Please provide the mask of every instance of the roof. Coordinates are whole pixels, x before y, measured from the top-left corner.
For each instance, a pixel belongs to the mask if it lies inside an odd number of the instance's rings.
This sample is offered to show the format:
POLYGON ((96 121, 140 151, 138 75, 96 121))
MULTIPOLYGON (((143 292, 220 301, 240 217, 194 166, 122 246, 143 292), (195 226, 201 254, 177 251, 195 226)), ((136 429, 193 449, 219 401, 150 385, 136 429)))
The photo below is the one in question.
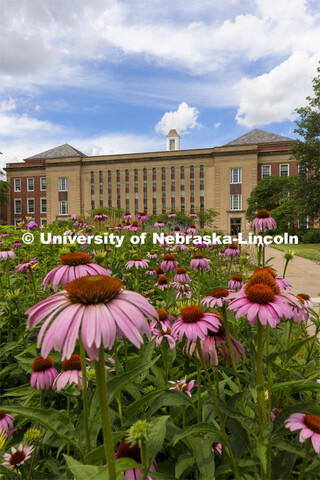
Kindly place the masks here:
POLYGON ((175 136, 173 135, 179 136, 176 130, 177 129, 171 129, 168 134, 167 136, 175 136))
POLYGON ((68 144, 64 144, 62 145, 54 148, 27 158, 24 160, 39 159, 54 158, 77 157, 86 157, 86 155, 68 144))
POLYGON ((292 142, 293 140, 291 138, 275 134, 259 129, 255 129, 245 134, 226 144, 228 146, 248 145, 253 144, 269 143, 282 142, 292 142))

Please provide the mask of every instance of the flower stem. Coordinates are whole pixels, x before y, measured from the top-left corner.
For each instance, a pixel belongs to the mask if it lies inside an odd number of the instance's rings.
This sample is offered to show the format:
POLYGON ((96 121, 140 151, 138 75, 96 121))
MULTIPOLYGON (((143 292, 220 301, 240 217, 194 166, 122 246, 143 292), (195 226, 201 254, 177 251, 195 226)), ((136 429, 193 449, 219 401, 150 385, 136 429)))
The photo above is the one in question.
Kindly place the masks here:
MULTIPOLYGON (((303 460, 301 466, 299 474, 298 480, 304 480, 304 473, 306 468, 308 464, 309 459, 307 455, 303 460)), ((306 443, 306 453, 308 453, 310 449, 311 440, 309 438, 306 443)))
POLYGON ((103 436, 104 440, 104 449, 106 457, 109 476, 109 480, 116 480, 116 474, 114 457, 113 442, 109 409, 108 395, 106 377, 106 371, 104 363, 104 352, 103 345, 100 345, 100 351, 99 360, 95 362, 95 366, 97 390, 98 394, 103 436))
POLYGON ((259 429, 259 440, 262 441, 263 437, 262 431, 265 423, 265 399, 263 377, 263 358, 264 336, 264 332, 263 327, 259 320, 257 320, 257 365, 256 378, 257 400, 258 417, 259 429))
POLYGON ((197 361, 197 402, 198 400, 197 407, 197 422, 200 423, 201 423, 201 366, 199 361, 197 361))
POLYGON ((28 272, 29 273, 30 273, 32 283, 34 292, 35 301, 37 301, 37 294, 36 290, 35 281, 32 271, 31 267, 29 267, 28 272))
POLYGON ((286 261, 283 272, 283 280, 285 277, 286 271, 290 260, 288 259, 286 259, 286 261))
POLYGON ((89 431, 89 420, 88 422, 89 416, 88 399, 87 386, 86 363, 86 355, 84 346, 81 338, 81 334, 79 334, 80 355, 81 359, 82 381, 82 393, 83 403, 84 423, 84 427, 87 453, 89 453, 91 449, 89 431))
MULTIPOLYGON (((123 426, 123 416, 122 411, 121 392, 117 397, 118 410, 119 414, 119 418, 121 427, 123 426)), ((119 364, 117 348, 117 338, 114 345, 115 363, 115 368, 116 374, 118 377, 119 373, 119 364)))
POLYGON ((235 459, 233 453, 228 437, 226 433, 224 423, 219 406, 217 397, 212 384, 211 380, 204 358, 199 337, 197 340, 197 347, 201 361, 202 367, 203 367, 208 384, 211 395, 213 399, 215 408, 218 418, 222 435, 224 438, 227 447, 231 462, 234 474, 236 480, 240 480, 240 477, 235 459))

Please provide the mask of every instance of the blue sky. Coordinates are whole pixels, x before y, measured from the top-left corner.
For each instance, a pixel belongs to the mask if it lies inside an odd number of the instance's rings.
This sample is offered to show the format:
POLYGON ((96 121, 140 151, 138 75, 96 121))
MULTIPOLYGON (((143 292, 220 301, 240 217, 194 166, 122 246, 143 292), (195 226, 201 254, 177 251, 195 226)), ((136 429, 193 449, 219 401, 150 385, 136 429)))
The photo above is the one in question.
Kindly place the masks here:
POLYGON ((222 145, 254 128, 259 128, 294 138, 294 109, 305 104, 305 96, 312 94, 312 78, 316 76, 320 38, 320 16, 316 0, 201 0, 196 2, 177 0, 129 0, 2 0, 1 37, 2 44, 0 82, 0 135, 1 163, 16 161, 67 142, 88 155, 165 150, 165 134, 174 127, 181 133, 181 148, 196 148, 222 145))

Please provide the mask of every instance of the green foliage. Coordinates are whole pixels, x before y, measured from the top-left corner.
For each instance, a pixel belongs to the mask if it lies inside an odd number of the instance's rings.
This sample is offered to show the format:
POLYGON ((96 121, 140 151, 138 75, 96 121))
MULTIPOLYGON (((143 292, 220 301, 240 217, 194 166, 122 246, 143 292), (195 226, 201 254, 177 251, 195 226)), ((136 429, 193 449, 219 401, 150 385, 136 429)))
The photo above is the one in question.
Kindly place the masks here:
POLYGON ((319 228, 317 229, 312 229, 308 230, 305 234, 302 235, 302 241, 307 244, 309 243, 313 244, 320 243, 320 230, 319 228))

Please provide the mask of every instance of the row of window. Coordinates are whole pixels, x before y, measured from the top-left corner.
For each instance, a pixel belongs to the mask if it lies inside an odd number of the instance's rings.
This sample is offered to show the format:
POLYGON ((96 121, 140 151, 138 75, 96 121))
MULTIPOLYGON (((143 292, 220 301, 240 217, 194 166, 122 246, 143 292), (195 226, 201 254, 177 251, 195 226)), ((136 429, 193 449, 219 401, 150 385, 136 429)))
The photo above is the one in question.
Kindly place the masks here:
MULTIPOLYGON (((268 176, 271 176, 271 165, 262 165, 261 168, 261 178, 264 178, 268 176)), ((289 164, 280 164, 279 167, 279 175, 282 176, 289 176, 289 164)))
MULTIPOLYGON (((34 178, 32 177, 28 178, 27 179, 27 191, 30 192, 34 191, 35 187, 35 185, 34 178)), ((14 192, 21 192, 21 178, 15 178, 14 181, 14 192)), ((42 191, 46 191, 46 177, 40 177, 40 190, 42 191)))
MULTIPOLYGON (((43 226, 47 226, 47 220, 48 219, 42 218, 40 220, 40 225, 43 226)), ((23 219, 21 218, 15 218, 14 221, 14 225, 17 226, 18 226, 20 222, 22 222, 23 219)), ((31 218, 30 221, 35 220, 34 218, 31 218)))
MULTIPOLYGON (((35 214, 35 199, 33 198, 27 198, 27 214, 35 214)), ((22 199, 14 199, 14 214, 22 214, 22 199)), ((47 199, 45 198, 40 198, 40 213, 46 214, 47 212, 47 199)))

